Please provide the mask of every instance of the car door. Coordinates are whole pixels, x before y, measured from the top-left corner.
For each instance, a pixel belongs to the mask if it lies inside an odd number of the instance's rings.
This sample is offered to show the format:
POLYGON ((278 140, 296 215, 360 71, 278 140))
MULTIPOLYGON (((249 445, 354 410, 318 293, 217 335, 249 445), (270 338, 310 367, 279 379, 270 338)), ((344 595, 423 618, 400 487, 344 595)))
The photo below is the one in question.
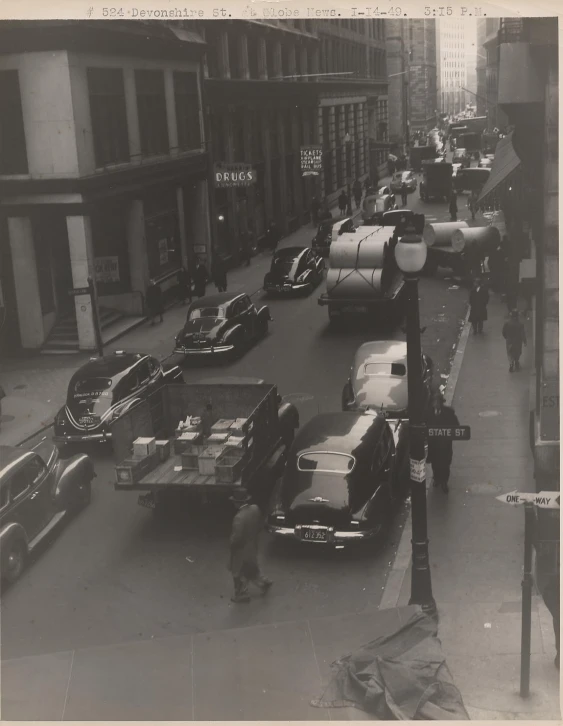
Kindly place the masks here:
POLYGON ((249 297, 245 295, 241 301, 241 321, 245 328, 248 337, 250 338, 254 337, 256 326, 256 311, 249 297))
POLYGON ((53 506, 51 502, 50 479, 49 473, 45 465, 39 456, 35 455, 16 470, 10 479, 9 485, 10 499, 10 519, 23 527, 29 540, 31 540, 47 525, 53 514, 53 506))

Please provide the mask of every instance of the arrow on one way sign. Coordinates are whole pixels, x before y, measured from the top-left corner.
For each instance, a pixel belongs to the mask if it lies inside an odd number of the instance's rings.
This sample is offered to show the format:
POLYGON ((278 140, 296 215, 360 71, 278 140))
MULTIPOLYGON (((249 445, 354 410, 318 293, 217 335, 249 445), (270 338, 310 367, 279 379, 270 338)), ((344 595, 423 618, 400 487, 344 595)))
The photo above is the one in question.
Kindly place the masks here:
POLYGON ((541 508, 556 509, 560 509, 560 494, 556 492, 544 491, 537 493, 531 493, 514 491, 509 493, 498 496, 496 499, 504 503, 508 503, 514 505, 520 505, 529 502, 541 508))

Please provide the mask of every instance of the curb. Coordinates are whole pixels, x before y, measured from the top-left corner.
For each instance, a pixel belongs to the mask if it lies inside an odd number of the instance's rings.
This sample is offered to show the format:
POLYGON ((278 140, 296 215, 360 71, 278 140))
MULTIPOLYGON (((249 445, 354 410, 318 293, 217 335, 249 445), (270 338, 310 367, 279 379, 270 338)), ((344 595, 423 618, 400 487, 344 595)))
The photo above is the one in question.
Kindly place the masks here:
MULTIPOLYGON (((389 572, 379 606, 380 610, 398 607, 401 592, 405 577, 411 563, 411 539, 412 535, 411 512, 409 511, 399 543, 393 564, 389 572)), ((456 388, 462 365, 471 327, 468 310, 466 314, 465 321, 461 332, 452 363, 444 395, 446 405, 450 406, 454 398, 456 388)))

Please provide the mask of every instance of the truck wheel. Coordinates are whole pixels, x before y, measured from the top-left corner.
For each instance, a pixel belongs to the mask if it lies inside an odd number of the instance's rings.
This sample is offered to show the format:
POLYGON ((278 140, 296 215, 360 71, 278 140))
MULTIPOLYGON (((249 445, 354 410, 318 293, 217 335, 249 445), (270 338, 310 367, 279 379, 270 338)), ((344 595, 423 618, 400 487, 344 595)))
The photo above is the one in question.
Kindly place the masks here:
POLYGON ((27 556, 27 548, 24 541, 21 537, 13 537, 11 542, 7 546, 2 555, 2 579, 7 583, 11 584, 17 581, 25 568, 27 556))

